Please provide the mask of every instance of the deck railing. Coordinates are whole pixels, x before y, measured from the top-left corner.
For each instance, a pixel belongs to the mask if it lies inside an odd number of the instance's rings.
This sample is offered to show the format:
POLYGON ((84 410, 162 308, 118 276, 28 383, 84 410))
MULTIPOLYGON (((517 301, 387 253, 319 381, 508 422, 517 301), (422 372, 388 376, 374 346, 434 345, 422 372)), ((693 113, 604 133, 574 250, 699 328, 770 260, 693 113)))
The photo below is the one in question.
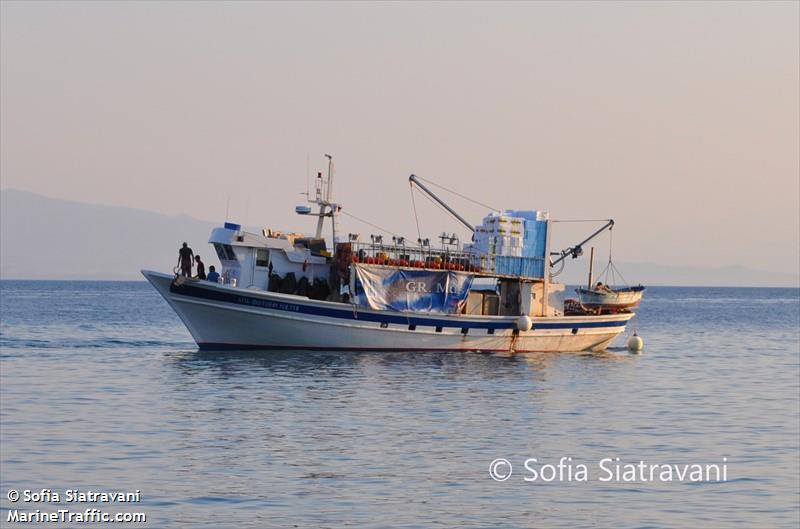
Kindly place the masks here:
POLYGON ((429 269, 439 269, 471 272, 493 276, 516 276, 541 279, 544 275, 545 265, 543 258, 499 255, 446 247, 441 249, 427 247, 400 245, 395 244, 351 242, 350 246, 353 262, 381 265, 429 269))

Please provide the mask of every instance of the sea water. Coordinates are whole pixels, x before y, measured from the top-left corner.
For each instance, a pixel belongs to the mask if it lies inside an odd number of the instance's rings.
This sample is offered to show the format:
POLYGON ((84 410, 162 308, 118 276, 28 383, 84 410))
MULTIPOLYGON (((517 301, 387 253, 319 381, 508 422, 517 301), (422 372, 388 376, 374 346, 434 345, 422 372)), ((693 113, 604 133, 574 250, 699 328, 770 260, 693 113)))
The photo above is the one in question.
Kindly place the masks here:
POLYGON ((800 289, 649 288, 633 325, 646 342, 642 355, 625 351, 626 333, 608 352, 551 354, 250 352, 200 353, 171 309, 146 282, 43 282, 1 281, 0 298, 0 526, 19 526, 8 522, 9 511, 100 510, 146 513, 146 527, 616 527, 794 528, 800 524, 800 289), (128 504, 87 499, 86 492, 137 495, 138 500, 128 504), (650 479, 652 466, 687 471, 681 479, 650 479), (718 467, 700 480, 686 479, 694 465, 718 467), (67 492, 83 495, 83 502, 67 502, 67 492), (12 490, 24 496, 11 502, 12 490), (643 464, 645 474, 630 470, 643 464))

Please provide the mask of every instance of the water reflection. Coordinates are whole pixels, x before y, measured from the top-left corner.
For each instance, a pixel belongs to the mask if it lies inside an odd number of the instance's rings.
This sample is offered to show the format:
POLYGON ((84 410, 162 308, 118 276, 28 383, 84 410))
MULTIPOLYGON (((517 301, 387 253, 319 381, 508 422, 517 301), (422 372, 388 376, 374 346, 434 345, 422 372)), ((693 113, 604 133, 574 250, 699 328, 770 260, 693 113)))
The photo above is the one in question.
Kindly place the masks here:
POLYGON ((528 352, 524 353, 508 352, 487 353, 471 352, 379 352, 359 351, 347 352, 337 351, 333 352, 286 350, 203 351, 197 350, 165 354, 170 363, 189 374, 201 369, 218 368, 223 375, 232 376, 238 373, 250 374, 253 368, 274 372, 284 373, 289 372, 301 375, 340 371, 359 367, 379 365, 389 367, 454 369, 458 372, 473 370, 498 370, 507 371, 523 365, 546 368, 563 357, 576 357, 587 360, 608 361, 630 361, 636 358, 623 347, 616 347, 600 352, 546 353, 528 352))
POLYGON ((499 370, 507 371, 522 364, 529 363, 529 359, 519 355, 506 355, 481 353, 435 352, 330 352, 308 351, 250 351, 217 352, 201 351, 185 352, 167 357, 172 365, 186 374, 195 374, 199 371, 209 369, 216 370, 220 376, 252 376, 255 370, 281 375, 308 376, 347 376, 353 370, 361 372, 379 367, 383 369, 434 369, 451 374, 466 373, 476 370, 482 372, 499 370))

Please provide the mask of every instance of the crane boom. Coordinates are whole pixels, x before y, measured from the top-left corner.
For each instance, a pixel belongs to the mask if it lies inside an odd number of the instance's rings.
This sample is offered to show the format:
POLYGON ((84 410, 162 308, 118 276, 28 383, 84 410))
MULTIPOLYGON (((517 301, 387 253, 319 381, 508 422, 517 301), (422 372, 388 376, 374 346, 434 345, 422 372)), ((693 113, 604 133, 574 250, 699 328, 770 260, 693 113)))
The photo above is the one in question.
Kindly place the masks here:
POLYGON ((431 198, 435 201, 472 232, 476 229, 465 219, 443 201, 422 183, 416 175, 412 174, 409 177, 409 181, 413 187, 414 183, 431 198))
POLYGON ((611 229, 614 225, 614 219, 609 219, 607 223, 584 240, 576 245, 572 247, 563 250, 559 253, 551 254, 560 256, 557 259, 551 263, 551 267, 557 265, 567 257, 572 255, 573 259, 578 257, 583 253, 582 246, 607 229, 611 229))

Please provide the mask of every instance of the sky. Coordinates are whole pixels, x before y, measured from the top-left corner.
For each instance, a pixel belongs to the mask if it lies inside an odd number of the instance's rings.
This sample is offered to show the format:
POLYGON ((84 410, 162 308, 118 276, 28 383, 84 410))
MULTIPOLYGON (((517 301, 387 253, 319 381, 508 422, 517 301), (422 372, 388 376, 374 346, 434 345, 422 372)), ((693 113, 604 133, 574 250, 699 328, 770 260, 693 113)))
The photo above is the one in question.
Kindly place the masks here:
MULTIPOLYGON (((418 236, 407 178, 412 172, 496 208, 549 210, 555 220, 615 218, 613 257, 623 261, 706 267, 739 265, 796 275, 800 263, 800 2, 693 2, 345 3, 211 2, 1 2, 0 7, 0 187, 25 190, 60 199, 137 208, 216 221, 230 220, 291 231, 313 231, 312 220, 294 216, 294 206, 303 203, 308 175, 325 168, 325 152, 335 157, 335 196, 345 212, 415 240, 418 236)), ((417 212, 423 237, 452 230, 467 238, 462 227, 417 195, 417 212)), ((553 244, 561 247, 592 231, 597 224, 557 224, 553 244)), ((478 224, 486 208, 444 193, 454 208, 478 224)), ((367 237, 377 229, 343 216, 340 228, 367 237)), ((601 260, 612 246, 606 235, 597 241, 601 260)))

